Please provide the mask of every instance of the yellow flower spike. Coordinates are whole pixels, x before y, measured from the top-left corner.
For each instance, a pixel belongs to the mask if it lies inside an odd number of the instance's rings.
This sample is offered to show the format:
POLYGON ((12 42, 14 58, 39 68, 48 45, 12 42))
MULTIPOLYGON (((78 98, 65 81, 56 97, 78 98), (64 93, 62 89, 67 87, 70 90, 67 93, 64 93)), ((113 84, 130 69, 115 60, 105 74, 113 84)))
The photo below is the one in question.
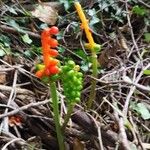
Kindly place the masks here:
MULTIPOLYGON (((75 7, 82 23, 81 26, 82 29, 84 29, 86 36, 88 40, 88 43, 85 44, 85 47, 91 50, 92 66, 92 76, 95 78, 97 78, 98 72, 97 54, 96 53, 100 50, 101 46, 101 45, 95 43, 93 38, 88 24, 88 20, 86 18, 81 6, 79 2, 75 2, 75 7)), ((87 103, 87 109, 90 109, 92 106, 96 96, 96 80, 91 80, 91 89, 88 102, 87 103)))
POLYGON ((94 41, 91 33, 90 30, 88 23, 88 20, 86 18, 81 6, 79 2, 75 2, 75 7, 80 18, 82 23, 81 27, 85 30, 85 33, 87 38, 89 42, 89 47, 91 50, 95 50, 94 49, 95 42, 94 41))

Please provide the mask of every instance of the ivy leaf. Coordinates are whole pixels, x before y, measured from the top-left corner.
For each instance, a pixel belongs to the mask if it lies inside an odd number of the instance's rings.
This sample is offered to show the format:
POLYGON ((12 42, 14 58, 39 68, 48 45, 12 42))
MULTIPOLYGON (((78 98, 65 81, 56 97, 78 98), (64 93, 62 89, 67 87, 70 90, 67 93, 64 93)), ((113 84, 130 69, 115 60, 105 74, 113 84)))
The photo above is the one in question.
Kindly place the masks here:
POLYGON ((9 48, 5 48, 3 44, 1 42, 0 44, 0 55, 1 57, 7 54, 10 54, 11 52, 9 48))
POLYGON ((150 119, 150 113, 146 106, 142 103, 138 103, 137 106, 139 109, 140 110, 138 110, 141 115, 141 117, 145 120, 150 119))
POLYGON ((150 70, 144 70, 143 73, 145 75, 150 75, 150 70))
POLYGON ((65 52, 65 48, 61 47, 58 47, 58 52, 62 53, 65 52))
POLYGON ((11 19, 9 20, 7 20, 8 25, 12 26, 14 28, 18 31, 20 32, 24 32, 25 34, 25 31, 21 29, 21 28, 17 22, 15 20, 11 19))
POLYGON ((150 113, 146 106, 144 105, 146 104, 141 103, 135 104, 137 103, 131 103, 131 108, 137 112, 137 113, 141 115, 141 117, 145 120, 150 119, 150 113))
POLYGON ((143 16, 147 13, 146 9, 143 8, 138 6, 139 5, 134 6, 132 9, 133 13, 137 14, 138 15, 143 16))
POLYGON ((1 48, 0 51, 0 57, 4 56, 6 54, 1 48))
POLYGON ((32 43, 32 41, 28 35, 29 34, 26 34, 22 36, 22 39, 25 43, 30 44, 32 43))
POLYGON ((1 42, 5 45, 3 46, 9 47, 10 45, 10 40, 7 36, 3 35, 1 35, 0 38, 0 42, 1 42))
POLYGON ((88 14, 91 16, 90 25, 92 28, 93 26, 94 25, 99 22, 100 22, 100 20, 97 16, 96 14, 96 10, 94 9, 90 9, 88 12, 88 14))
POLYGON ((150 33, 146 33, 144 34, 145 40, 146 42, 150 42, 150 33))
POLYGON ((68 10, 70 8, 71 4, 73 1, 74 0, 67 0, 69 1, 63 0, 59 0, 59 2, 63 4, 65 8, 65 10, 68 10))
POLYGON ((138 150, 135 144, 131 143, 129 145, 130 149, 134 150, 138 150))

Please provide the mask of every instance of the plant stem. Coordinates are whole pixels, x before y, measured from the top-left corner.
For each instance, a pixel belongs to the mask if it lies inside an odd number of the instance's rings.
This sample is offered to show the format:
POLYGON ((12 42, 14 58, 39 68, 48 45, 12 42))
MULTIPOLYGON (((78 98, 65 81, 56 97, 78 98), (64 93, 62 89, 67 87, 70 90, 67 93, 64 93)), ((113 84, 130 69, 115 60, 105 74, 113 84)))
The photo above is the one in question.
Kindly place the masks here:
POLYGON ((75 105, 75 103, 70 103, 72 104, 69 104, 66 116, 65 115, 64 122, 62 128, 63 133, 64 132, 66 127, 68 123, 70 118, 71 118, 71 115, 73 111, 73 109, 75 105))
POLYGON ((54 115, 54 119, 55 125, 57 136, 59 146, 59 150, 65 150, 64 142, 64 138, 61 130, 60 120, 59 111, 58 99, 56 87, 56 83, 52 81, 50 81, 50 89, 52 100, 53 111, 54 115))
MULTIPOLYGON (((91 83, 91 87, 89 99, 87 103, 87 109, 90 109, 92 106, 93 102, 95 99, 96 93, 96 89, 95 91, 96 87, 96 80, 92 79, 91 83)), ((93 49, 92 51, 92 72, 93 70, 92 75, 93 77, 97 78, 98 71, 97 68, 98 63, 97 65, 97 56, 95 51, 93 49)))

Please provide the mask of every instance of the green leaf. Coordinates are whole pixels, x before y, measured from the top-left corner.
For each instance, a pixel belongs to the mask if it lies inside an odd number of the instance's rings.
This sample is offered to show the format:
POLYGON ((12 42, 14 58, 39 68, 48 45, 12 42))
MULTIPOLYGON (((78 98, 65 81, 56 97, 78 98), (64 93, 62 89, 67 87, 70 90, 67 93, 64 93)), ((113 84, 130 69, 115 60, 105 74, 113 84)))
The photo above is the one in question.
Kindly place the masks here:
POLYGON ((148 70, 144 70, 143 73, 145 75, 150 75, 150 70, 146 69, 148 70))
POLYGON ((64 4, 65 10, 68 10, 70 8, 71 4, 73 1, 74 0, 67 0, 69 1, 63 0, 59 0, 60 3, 64 4))
POLYGON ((26 34, 22 36, 22 39, 25 43, 30 44, 32 43, 32 41, 28 35, 29 34, 26 34))
POLYGON ((0 57, 4 56, 5 55, 7 54, 1 49, 0 50, 0 57))
POLYGON ((142 103, 138 103, 137 105, 138 109, 138 111, 141 115, 141 117, 145 120, 150 119, 150 113, 146 106, 142 103))
POLYGON ((130 149, 133 150, 138 150, 136 146, 136 145, 131 142, 129 145, 130 149))
POLYGON ((33 54, 30 50, 26 50, 24 53, 24 55, 28 58, 32 58, 33 54))
POLYGON ((8 19, 7 21, 8 25, 12 26, 14 28, 19 31, 24 32, 21 28, 17 22, 16 24, 16 21, 12 19, 8 19))
POLYGON ((41 29, 44 29, 48 27, 49 26, 45 23, 42 23, 40 26, 41 29))
POLYGON ((131 102, 130 104, 130 108, 134 110, 140 115, 141 115, 141 117, 145 120, 150 119, 150 113, 145 104, 141 103, 138 103, 138 104, 134 102, 131 102))
POLYGON ((89 60, 88 59, 88 57, 82 49, 79 49, 74 52, 85 61, 89 60))
POLYGON ((97 14, 95 9, 90 9, 88 12, 88 13, 91 17, 90 23, 89 23, 91 27, 97 23, 101 21, 100 20, 97 16, 96 14, 97 14))
POLYGON ((134 6, 132 9, 133 13, 137 14, 138 15, 143 16, 147 13, 146 9, 143 8, 138 6, 139 5, 134 6))
POLYGON ((0 42, 1 42, 5 45, 3 46, 9 47, 10 45, 10 40, 7 36, 3 35, 0 35, 0 42))
POLYGON ((89 71, 89 69, 91 65, 91 63, 83 61, 81 61, 81 67, 80 68, 85 72, 89 71))
POLYGON ((1 42, 0 44, 0 55, 1 57, 7 54, 10 54, 11 52, 9 48, 5 48, 3 44, 1 42))
POLYGON ((150 33, 146 33, 144 34, 145 40, 146 42, 150 42, 150 33))
POLYGON ((61 53, 65 52, 65 48, 61 47, 56 48, 59 50, 57 51, 61 53))

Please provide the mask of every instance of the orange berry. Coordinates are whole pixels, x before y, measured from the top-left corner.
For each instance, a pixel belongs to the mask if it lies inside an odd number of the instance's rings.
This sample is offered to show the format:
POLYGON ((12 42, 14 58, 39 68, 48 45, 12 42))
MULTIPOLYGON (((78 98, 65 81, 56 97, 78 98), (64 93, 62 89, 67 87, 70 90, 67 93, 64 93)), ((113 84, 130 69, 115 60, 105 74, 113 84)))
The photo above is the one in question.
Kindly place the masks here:
POLYGON ((48 66, 53 66, 57 65, 59 61, 56 59, 51 57, 49 58, 49 62, 48 66))
POLYGON ((49 68, 50 73, 54 75, 55 74, 59 73, 60 69, 56 66, 51 66, 50 70, 49 68))
POLYGON ((59 30, 56 26, 54 26, 50 28, 49 33, 51 34, 55 34, 53 35, 58 34, 59 30))
POLYGON ((44 74, 44 70, 42 69, 43 70, 38 70, 35 74, 36 77, 41 78, 42 78, 44 74))
POLYGON ((53 48, 57 47, 58 45, 58 41, 55 39, 51 38, 50 42, 49 40, 49 45, 53 48))
POLYGON ((51 75, 50 68, 46 68, 45 70, 45 74, 46 76, 50 76, 51 75))
POLYGON ((50 49, 49 53, 51 57, 52 56, 54 57, 58 56, 58 51, 54 49, 50 49))

